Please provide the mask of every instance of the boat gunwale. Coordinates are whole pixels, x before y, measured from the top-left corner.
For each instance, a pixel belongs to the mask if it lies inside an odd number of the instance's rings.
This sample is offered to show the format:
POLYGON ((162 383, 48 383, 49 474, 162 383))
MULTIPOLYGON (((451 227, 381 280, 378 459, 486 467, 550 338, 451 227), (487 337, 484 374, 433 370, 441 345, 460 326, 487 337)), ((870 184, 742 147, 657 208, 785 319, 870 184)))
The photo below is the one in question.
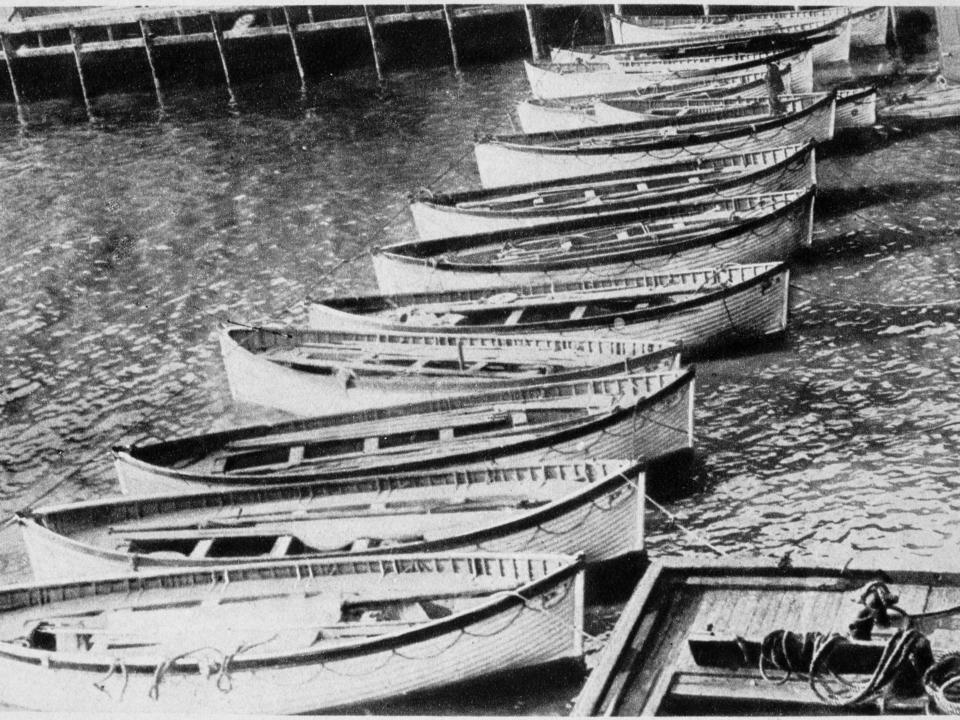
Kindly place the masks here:
MULTIPOLYGON (((586 265, 612 264, 633 258, 640 259, 674 254, 689 249, 717 243, 761 225, 778 220, 803 205, 808 205, 816 199, 817 185, 812 183, 807 190, 781 191, 785 193, 798 193, 797 197, 772 212, 742 221, 719 230, 703 232, 684 240, 660 244, 652 248, 624 250, 593 256, 586 265)), ((445 241, 487 237, 488 234, 471 235, 394 244, 377 250, 376 254, 388 258, 390 262, 427 267, 445 272, 505 273, 538 270, 548 271, 561 270, 584 266, 585 258, 555 259, 548 261, 529 261, 505 263, 457 263, 435 255, 417 256, 397 252, 391 248, 422 248, 426 245, 445 241)), ((776 192, 761 195, 774 195, 782 193, 776 192)), ((536 226, 541 229, 547 226, 536 226)), ((465 247, 471 246, 465 242, 465 247)))
POLYGON ((706 131, 677 135, 655 140, 646 139, 614 145, 584 146, 559 146, 548 144, 533 144, 538 136, 545 140, 551 139, 558 141, 628 133, 635 123, 630 123, 547 133, 530 134, 530 143, 513 142, 508 139, 518 135, 495 136, 479 143, 513 151, 547 155, 615 155, 680 148, 727 141, 781 128, 805 120, 836 102, 837 92, 833 90, 800 111, 746 125, 713 132, 706 131))
MULTIPOLYGON (((811 50, 819 44, 830 41, 834 37, 826 37, 815 41, 809 40, 795 43, 788 48, 742 53, 703 55, 679 59, 660 59, 656 58, 631 60, 626 61, 634 63, 634 67, 640 65, 653 68, 665 65, 664 69, 651 69, 647 71, 631 70, 630 66, 612 67, 604 61, 575 63, 565 62, 547 62, 535 65, 541 69, 549 70, 551 66, 571 65, 592 67, 596 65, 599 72, 604 72, 603 66, 608 71, 624 74, 649 75, 668 74, 680 80, 686 79, 708 77, 747 70, 761 65, 765 67, 770 64, 795 57, 811 50), (670 65, 680 63, 690 59, 706 63, 711 60, 731 59, 736 62, 701 69, 677 70, 668 69, 670 65)), ((554 73, 567 74, 562 71, 553 70, 554 73)))
MULTIPOLYGON (((398 472, 414 471, 425 468, 442 468, 477 462, 491 462, 501 458, 550 447, 601 431, 622 421, 625 417, 643 412, 667 397, 674 395, 693 383, 695 376, 695 366, 691 365, 675 373, 675 379, 651 394, 639 397, 630 405, 617 407, 590 415, 581 422, 561 430, 516 441, 475 448, 438 457, 415 457, 411 459, 392 459, 390 467, 398 468, 398 472)), ((138 448, 127 446, 114 446, 111 450, 116 462, 121 462, 137 470, 167 479, 193 483, 205 483, 218 486, 271 485, 288 484, 295 481, 297 475, 281 474, 276 472, 238 477, 221 474, 190 472, 147 462, 134 455, 138 448)), ((317 467, 303 482, 322 481, 326 478, 345 478, 362 477, 384 473, 383 463, 367 467, 363 466, 350 469, 317 467)), ((188 436, 142 446, 148 450, 172 445, 199 446, 204 447, 211 436, 229 442, 234 429, 215 433, 188 436)))
MULTIPOLYGON (((637 344, 650 344, 648 351, 641 354, 618 356, 612 354, 590 353, 590 363, 586 362, 585 353, 571 353, 568 361, 558 357, 545 358, 541 364, 564 365, 563 370, 543 375, 520 374, 516 373, 509 377, 483 379, 482 372, 469 376, 465 373, 448 377, 452 379, 464 378, 483 380, 477 392, 541 382, 570 382, 584 380, 600 379, 618 374, 645 372, 641 369, 646 365, 662 361, 680 353, 678 346, 667 343, 643 343, 639 340, 637 344), (606 363, 605 358, 611 359, 606 363)), ((236 339, 233 333, 256 334, 263 332, 276 332, 269 328, 259 328, 255 330, 239 326, 232 326, 223 330, 221 337, 232 344, 230 352, 244 353, 248 362, 271 363, 296 371, 301 370, 284 362, 275 360, 265 355, 264 351, 252 351, 236 339)), ((362 367, 358 364, 344 362, 345 366, 351 368, 362 367)), ((405 369, 398 369, 395 376, 404 376, 405 369)), ((299 332, 306 334, 317 331, 306 329, 299 332)), ((379 374, 390 377, 387 370, 379 374)), ((289 335, 289 330, 276 334, 289 335)), ((535 356, 531 355, 530 364, 534 363, 535 356)), ((305 345, 290 345, 291 349, 305 345)), ((309 375, 309 371, 303 371, 305 375, 309 375)))
MULTIPOLYGON (((625 25, 650 30, 684 33, 684 37, 666 38, 662 40, 605 45, 592 45, 563 49, 599 58, 636 53, 654 55, 658 52, 665 56, 670 48, 676 48, 679 53, 687 49, 703 49, 718 45, 722 47, 766 40, 773 45, 780 45, 770 50, 780 50, 784 47, 797 46, 808 44, 813 48, 842 36, 844 31, 837 29, 851 17, 843 16, 821 22, 814 20, 798 21, 787 26, 778 25, 754 28, 730 27, 723 23, 692 23, 688 25, 643 25, 631 20, 631 16, 611 14, 611 18, 616 18, 625 25), (791 26, 814 26, 795 30, 791 26)), ((692 19, 709 20, 710 16, 686 16, 692 19)))
MULTIPOLYGON (((272 485, 267 489, 254 487, 231 490, 212 490, 179 495, 162 495, 114 498, 69 504, 58 508, 40 509, 17 513, 14 517, 20 526, 29 526, 29 531, 42 533, 46 541, 61 546, 68 545, 76 552, 106 560, 130 565, 137 570, 200 568, 276 563, 279 558, 248 556, 233 558, 165 558, 111 549, 80 540, 52 529, 48 524, 64 513, 80 513, 89 508, 108 509, 122 505, 138 507, 151 504, 188 502, 208 498, 212 500, 227 495, 254 494, 256 490, 269 494, 306 485, 302 484, 272 485)), ((464 544, 490 542, 559 518, 592 502, 618 487, 626 487, 641 493, 644 483, 638 480, 647 463, 632 461, 597 460, 583 463, 587 465, 615 465, 616 469, 603 468, 604 475, 593 481, 581 477, 584 487, 514 518, 493 523, 479 528, 438 538, 375 548, 375 553, 385 555, 407 555, 413 553, 464 552, 464 544)), ((303 561, 338 556, 351 556, 350 550, 300 554, 290 558, 303 561)), ((182 512, 216 507, 214 505, 174 508, 173 512, 182 512)), ((232 499, 220 507, 230 507, 244 503, 242 499, 232 499)), ((158 518, 166 516, 168 512, 161 511, 143 516, 158 518)), ((371 551, 355 551, 359 556, 371 551)), ((353 482, 363 482, 366 478, 359 478, 353 482)), ((328 483, 309 483, 322 486, 328 483)), ((344 497, 332 493, 330 497, 344 497)))
MULTIPOLYGON (((666 68, 658 71, 653 69, 647 72, 629 72, 625 69, 619 71, 611 68, 609 64, 602 61, 591 63, 531 63, 525 59, 524 63, 540 72, 558 76, 575 75, 587 75, 594 72, 632 75, 655 77, 668 74, 679 80, 698 79, 750 70, 757 67, 765 67, 769 64, 787 60, 793 65, 793 58, 799 58, 813 49, 814 43, 799 43, 789 49, 767 53, 752 53, 761 56, 754 59, 733 64, 695 70, 672 71, 666 68), (553 68, 564 65, 592 68, 570 72, 553 68)), ((660 64, 669 67, 670 61, 652 60, 649 65, 660 64)), ((657 86, 661 82, 651 80, 650 85, 657 86)))
MULTIPOLYGON (((750 278, 718 289, 708 293, 701 293, 673 303, 600 316, 540 321, 509 326, 484 325, 428 326, 440 329, 448 326, 452 332, 470 332, 474 327, 478 333, 494 327, 503 332, 540 332, 562 330, 568 330, 590 328, 615 316, 622 318, 629 324, 629 318, 655 318, 694 308, 731 297, 788 271, 788 264, 782 261, 769 263, 750 263, 745 265, 770 267, 750 278)), ((337 313, 351 317, 360 322, 370 318, 372 328, 377 326, 377 317, 354 313, 340 308, 353 302, 370 302, 379 300, 381 304, 397 298, 418 296, 382 295, 338 298, 336 305, 326 302, 316 301, 311 304, 321 305, 337 313)), ((511 287, 483 289, 491 294, 510 293, 511 287)), ((461 291, 451 291, 440 295, 454 295, 461 291)), ((403 302, 394 308, 405 307, 403 302)), ((718 272, 728 268, 717 268, 718 272)), ((412 302, 411 307, 417 304, 412 302)))
MULTIPOLYGON (((419 627, 386 634, 339 647, 233 658, 229 666, 232 671, 284 668, 350 659, 378 652, 391 651, 404 646, 429 640, 491 618, 517 605, 526 606, 526 602, 573 578, 584 569, 583 555, 572 556, 542 553, 510 553, 503 555, 484 553, 457 553, 444 556, 463 560, 520 558, 554 562, 560 566, 537 579, 523 583, 509 591, 491 591, 489 597, 500 595, 499 599, 490 599, 478 606, 431 621, 419 627)), ((324 558, 312 561, 246 565, 205 569, 185 569, 171 573, 128 575, 63 583, 24 584, 5 587, 0 593, 0 598, 19 592, 28 592, 31 601, 47 590, 114 582, 146 582, 152 579, 161 582, 163 578, 203 575, 208 578, 221 574, 230 582, 228 573, 249 570, 263 571, 281 566, 301 568, 315 562, 328 562, 336 558, 324 558)), ((8 641, 0 641, 0 658, 55 669, 107 673, 118 665, 115 657, 105 661, 103 656, 86 661, 56 657, 70 654, 31 648, 21 648, 8 641)), ((179 659, 170 663, 167 672, 184 675, 196 675, 203 667, 197 660, 179 659)), ((124 664, 125 672, 136 674, 155 674, 158 663, 132 662, 124 664)), ((428 561, 438 554, 414 554, 388 558, 392 561, 428 561)), ((380 553, 362 556, 342 556, 345 562, 356 563, 376 561, 380 553)), ((29 606, 43 606, 51 604, 40 601, 29 606)))
MULTIPOLYGON (((454 206, 458 203, 500 197, 571 186, 620 180, 641 179, 650 175, 656 176, 655 171, 662 174, 662 168, 690 167, 698 170, 704 165, 715 164, 722 168, 727 159, 762 155, 769 152, 786 151, 786 157, 768 164, 758 162, 752 157, 741 166, 750 169, 738 176, 740 182, 746 176, 763 176, 806 156, 815 149, 816 143, 810 140, 803 143, 767 146, 753 150, 720 154, 707 154, 701 157, 623 170, 501 186, 448 193, 432 193, 430 197, 416 198, 413 202, 429 205, 432 209, 463 213, 470 212, 454 206)), ((731 183, 726 179, 710 187, 725 187, 731 183)))
POLYGON ((529 97, 517 103, 517 107, 525 105, 544 111, 585 112, 594 102, 611 100, 636 101, 651 103, 681 104, 693 102, 703 104, 731 101, 749 102, 759 100, 763 102, 767 95, 741 95, 740 93, 766 87, 766 79, 759 72, 754 80, 720 77, 713 80, 707 79, 699 83, 692 83, 687 88, 675 89, 671 92, 647 92, 641 88, 631 91, 623 92, 603 93, 593 96, 578 96, 566 98, 551 98, 529 97))

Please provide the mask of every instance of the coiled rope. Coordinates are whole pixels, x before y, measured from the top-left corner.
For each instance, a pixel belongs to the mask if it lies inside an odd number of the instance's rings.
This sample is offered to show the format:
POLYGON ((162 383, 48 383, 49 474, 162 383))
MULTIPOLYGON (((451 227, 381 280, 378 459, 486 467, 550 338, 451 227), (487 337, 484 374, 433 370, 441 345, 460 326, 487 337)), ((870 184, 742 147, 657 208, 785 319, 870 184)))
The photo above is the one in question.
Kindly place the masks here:
POLYGON ((830 665, 830 658, 839 646, 851 643, 848 639, 836 633, 827 634, 816 632, 801 634, 780 630, 769 633, 762 641, 758 670, 766 681, 782 684, 795 674, 806 675, 810 688, 826 704, 836 707, 850 707, 868 702, 878 697, 895 681, 910 670, 920 679, 933 661, 928 637, 915 629, 900 629, 890 637, 870 678, 865 682, 858 684, 841 677, 830 665), (769 666, 785 673, 783 677, 774 680, 767 672, 769 666))

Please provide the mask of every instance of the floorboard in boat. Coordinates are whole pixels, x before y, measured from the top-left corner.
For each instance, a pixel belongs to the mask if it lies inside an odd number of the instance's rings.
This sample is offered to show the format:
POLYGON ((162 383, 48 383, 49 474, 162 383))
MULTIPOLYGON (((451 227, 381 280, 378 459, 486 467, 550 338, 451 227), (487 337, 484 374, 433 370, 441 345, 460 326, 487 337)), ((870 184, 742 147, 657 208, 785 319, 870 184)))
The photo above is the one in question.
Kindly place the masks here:
POLYGON ((672 684, 672 670, 682 653, 687 651, 685 641, 688 627, 701 610, 702 593, 685 591, 677 594, 667 602, 671 610, 667 620, 662 626, 653 628, 652 642, 644 654, 647 659, 629 683, 629 689, 616 709, 616 714, 623 716, 641 715, 650 702, 654 708, 659 704, 659 698, 669 692, 672 684))

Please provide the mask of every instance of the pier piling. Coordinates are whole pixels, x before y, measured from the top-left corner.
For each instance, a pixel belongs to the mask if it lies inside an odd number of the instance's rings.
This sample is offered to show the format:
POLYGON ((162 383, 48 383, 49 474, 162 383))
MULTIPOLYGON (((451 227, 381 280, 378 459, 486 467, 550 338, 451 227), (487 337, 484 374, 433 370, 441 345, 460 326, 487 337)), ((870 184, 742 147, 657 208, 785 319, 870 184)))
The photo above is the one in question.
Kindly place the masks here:
POLYGON ((539 39, 534 8, 532 6, 524 4, 523 8, 527 24, 531 49, 532 58, 535 63, 543 58, 539 39))
POLYGON ((453 64, 455 72, 459 74, 460 72, 459 58, 455 40, 453 17, 448 5, 443 4, 443 12, 449 39, 453 64))
POLYGON ((95 120, 95 118, 89 96, 85 78, 83 71, 81 57, 81 42, 77 31, 72 25, 69 30, 74 56, 83 98, 88 117, 91 122, 95 120))
POLYGON ((383 74, 374 19, 370 7, 364 4, 363 11, 371 43, 376 73, 377 73, 378 81, 382 83, 384 79, 383 74))
POLYGON ((611 22, 610 12, 606 8, 609 6, 600 5, 598 7, 601 14, 601 18, 604 32, 604 42, 609 45, 614 43, 611 22))
POLYGON ((219 21, 215 12, 210 12, 209 15, 211 23, 213 35, 221 62, 230 102, 234 106, 236 103, 236 99, 233 91, 225 52, 222 32, 220 28, 219 21))
POLYGON ((286 25, 287 31, 291 41, 293 55, 298 73, 300 78, 302 88, 306 86, 306 81, 304 69, 301 60, 296 31, 296 25, 292 22, 288 8, 285 5, 282 9, 286 25))
POLYGON ((141 19, 139 23, 142 38, 144 44, 145 52, 151 75, 159 108, 163 111, 164 105, 160 83, 153 57, 153 49, 151 33, 147 22, 141 19))
POLYGON ((0 32, 0 48, 3 52, 10 82, 14 101, 17 113, 18 120, 22 125, 26 125, 26 119, 17 81, 13 67, 13 50, 6 35, 0 32))

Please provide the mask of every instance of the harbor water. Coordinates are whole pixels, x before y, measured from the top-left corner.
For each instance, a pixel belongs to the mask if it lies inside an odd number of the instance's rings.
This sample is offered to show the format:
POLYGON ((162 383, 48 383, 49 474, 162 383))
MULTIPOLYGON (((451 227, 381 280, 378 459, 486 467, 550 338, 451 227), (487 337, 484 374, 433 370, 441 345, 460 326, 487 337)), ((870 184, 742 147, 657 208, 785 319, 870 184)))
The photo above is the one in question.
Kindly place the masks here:
MULTIPOLYGON (((291 77, 274 77, 237 88, 238 104, 230 107, 222 87, 172 94, 161 119, 148 96, 117 98, 102 125, 76 121, 77 107, 51 106, 42 123, 24 130, 7 114, 0 122, 0 327, 0 507, 5 515, 27 506, 106 496, 117 491, 108 447, 120 442, 179 435, 263 420, 271 415, 232 407, 214 333, 220 321, 302 323, 305 296, 375 292, 367 248, 413 236, 407 194, 419 187, 466 188, 476 183, 471 142, 482 133, 510 130, 510 110, 528 88, 519 61, 467 67, 461 77, 444 67, 392 74, 387 88, 378 88, 372 70, 361 69, 311 84, 305 96, 291 77)), ((910 136, 890 129, 818 163, 819 187, 813 248, 793 263, 790 331, 783 342, 698 364, 696 418, 700 468, 696 484, 664 502, 683 527, 648 509, 648 550, 653 557, 719 551, 841 566, 849 560, 960 570, 960 495, 955 491, 960 418, 960 130, 948 128, 910 136)), ((580 686, 577 678, 551 678, 530 685, 370 708, 378 712, 565 714, 580 686)), ((6 582, 30 578, 15 527, 0 532, 0 569, 6 582)), ((592 608, 587 623, 595 653, 616 617, 616 607, 592 608)))

